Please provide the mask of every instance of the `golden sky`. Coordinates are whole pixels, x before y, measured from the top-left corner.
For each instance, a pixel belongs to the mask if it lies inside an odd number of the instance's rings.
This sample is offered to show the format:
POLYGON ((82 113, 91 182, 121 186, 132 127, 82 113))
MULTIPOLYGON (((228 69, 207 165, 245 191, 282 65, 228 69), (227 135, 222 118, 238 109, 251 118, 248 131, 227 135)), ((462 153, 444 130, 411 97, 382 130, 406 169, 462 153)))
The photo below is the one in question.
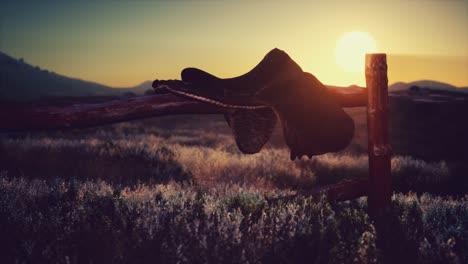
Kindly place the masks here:
POLYGON ((355 84, 364 85, 364 73, 348 73, 336 64, 335 52, 336 42, 346 33, 352 31, 367 32, 375 41, 378 52, 388 53, 389 82, 412 81, 424 79, 441 81, 460 86, 468 86, 468 0, 430 1, 405 0, 382 1, 325 1, 260 1, 253 3, 246 1, 229 2, 225 1, 101 1, 97 2, 85 1, 54 3, 3 1, 0 5, 0 50, 16 58, 24 58, 26 62, 66 75, 118 87, 133 86, 146 80, 161 79, 179 79, 181 70, 186 67, 199 67, 221 77, 231 77, 245 73, 257 64, 269 50, 276 47, 286 51, 304 70, 313 73, 325 84, 346 85, 355 84))

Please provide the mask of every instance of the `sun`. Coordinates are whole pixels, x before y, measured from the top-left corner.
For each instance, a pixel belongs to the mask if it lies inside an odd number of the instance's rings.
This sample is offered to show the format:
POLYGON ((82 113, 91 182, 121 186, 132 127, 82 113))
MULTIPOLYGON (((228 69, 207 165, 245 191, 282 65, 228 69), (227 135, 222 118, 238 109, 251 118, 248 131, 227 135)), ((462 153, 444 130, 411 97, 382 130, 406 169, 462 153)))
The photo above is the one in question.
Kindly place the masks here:
POLYGON ((348 32, 341 37, 338 41, 336 45, 336 63, 346 71, 351 72, 360 72, 364 71, 365 57, 365 53, 374 53, 378 50, 376 44, 374 40, 368 33, 364 32, 348 32))

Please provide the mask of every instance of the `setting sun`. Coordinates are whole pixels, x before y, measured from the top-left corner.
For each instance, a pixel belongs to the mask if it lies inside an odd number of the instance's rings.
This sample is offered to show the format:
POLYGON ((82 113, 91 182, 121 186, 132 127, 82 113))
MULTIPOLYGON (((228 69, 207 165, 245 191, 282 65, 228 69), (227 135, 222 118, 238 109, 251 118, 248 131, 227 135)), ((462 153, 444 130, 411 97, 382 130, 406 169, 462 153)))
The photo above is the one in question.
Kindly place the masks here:
POLYGON ((362 72, 364 69, 364 59, 366 53, 373 53, 377 51, 376 43, 372 37, 368 33, 364 32, 348 32, 341 37, 338 41, 336 45, 336 63, 346 71, 351 72, 362 72))

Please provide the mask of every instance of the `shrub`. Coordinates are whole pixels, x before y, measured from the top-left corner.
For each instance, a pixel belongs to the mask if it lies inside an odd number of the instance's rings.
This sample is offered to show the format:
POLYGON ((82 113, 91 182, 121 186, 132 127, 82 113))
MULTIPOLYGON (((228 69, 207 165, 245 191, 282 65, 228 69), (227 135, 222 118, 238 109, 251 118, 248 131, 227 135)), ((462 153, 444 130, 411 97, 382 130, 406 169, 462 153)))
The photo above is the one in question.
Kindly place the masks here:
POLYGON ((264 262, 297 263, 305 260, 317 263, 376 263, 384 261, 397 261, 401 263, 462 263, 467 261, 468 237, 466 221, 468 217, 468 196, 457 200, 428 195, 400 194, 393 196, 392 209, 388 217, 388 228, 375 227, 366 214, 366 199, 362 198, 352 201, 330 204, 324 198, 317 200, 303 197, 271 203, 267 197, 286 195, 288 193, 261 193, 257 190, 232 185, 223 189, 205 189, 173 182, 161 185, 139 185, 132 187, 116 187, 103 181, 66 181, 58 179, 53 181, 10 178, 3 173, 0 183, 0 207, 2 255, 7 260, 23 262, 125 262, 140 263, 144 262, 237 263, 242 262, 257 263, 264 262))

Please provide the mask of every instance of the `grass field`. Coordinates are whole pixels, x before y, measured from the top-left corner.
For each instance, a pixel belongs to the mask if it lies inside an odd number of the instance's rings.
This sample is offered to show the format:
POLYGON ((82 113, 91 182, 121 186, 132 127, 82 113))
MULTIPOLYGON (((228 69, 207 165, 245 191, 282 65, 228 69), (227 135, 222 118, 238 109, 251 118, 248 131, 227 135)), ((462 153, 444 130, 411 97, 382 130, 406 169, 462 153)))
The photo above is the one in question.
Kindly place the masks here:
POLYGON ((349 178, 367 175, 367 159, 363 124, 358 122, 355 140, 345 151, 292 162, 278 130, 262 152, 254 155, 244 155, 239 152, 223 118, 219 116, 182 116, 143 120, 92 129, 0 135, 0 210, 2 254, 8 262, 73 263, 93 262, 134 263, 302 263, 466 263, 468 259, 468 197, 466 193, 467 162, 451 159, 423 159, 396 154, 392 159, 392 172, 395 192, 387 226, 375 226, 366 213, 366 198, 332 204, 323 199, 314 199, 300 196, 292 200, 275 199, 301 190, 349 178))

